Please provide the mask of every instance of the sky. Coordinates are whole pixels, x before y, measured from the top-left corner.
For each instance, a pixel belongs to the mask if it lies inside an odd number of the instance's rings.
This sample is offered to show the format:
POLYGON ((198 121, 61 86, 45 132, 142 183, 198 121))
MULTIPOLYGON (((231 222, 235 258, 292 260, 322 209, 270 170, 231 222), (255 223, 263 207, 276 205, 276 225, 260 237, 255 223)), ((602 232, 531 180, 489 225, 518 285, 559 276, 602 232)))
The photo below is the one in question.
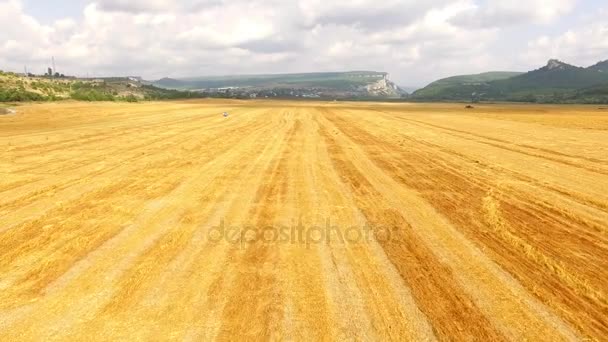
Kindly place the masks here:
POLYGON ((603 0, 273 0, 46 0, 0 0, 0 69, 21 72, 26 65, 29 72, 44 73, 54 56, 58 73, 80 76, 140 76, 150 80, 165 77, 186 77, 218 75, 364 70, 387 71, 392 80, 403 86, 418 87, 442 77, 488 71, 526 71, 540 68, 552 57, 577 66, 589 66, 608 57, 608 1, 603 0))

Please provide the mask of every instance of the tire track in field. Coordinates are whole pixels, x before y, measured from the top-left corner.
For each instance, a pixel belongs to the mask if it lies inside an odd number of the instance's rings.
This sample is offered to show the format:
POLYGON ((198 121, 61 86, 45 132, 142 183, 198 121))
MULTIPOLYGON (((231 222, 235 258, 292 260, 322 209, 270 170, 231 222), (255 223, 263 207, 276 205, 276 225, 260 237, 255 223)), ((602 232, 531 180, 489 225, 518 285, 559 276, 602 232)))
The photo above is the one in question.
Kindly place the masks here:
MULTIPOLYGON (((130 173, 137 173, 151 166, 143 163, 149 159, 151 153, 137 152, 138 150, 151 151, 159 150, 164 151, 173 146, 195 141, 197 145, 190 148, 199 148, 204 144, 215 143, 224 136, 226 132, 221 131, 205 136, 205 140, 201 140, 199 135, 194 134, 198 128, 191 128, 186 131, 174 134, 169 137, 162 137, 148 143, 140 144, 115 151, 108 152, 108 155, 126 155, 125 157, 108 165, 103 161, 103 167, 99 168, 94 165, 99 162, 92 161, 89 168, 93 171, 83 171, 90 173, 83 175, 75 174, 66 180, 62 177, 63 183, 54 184, 42 189, 33 186, 40 187, 41 184, 33 184, 31 193, 11 202, 0 205, 3 210, 9 212, 3 215, 7 222, 13 221, 13 224, 4 225, 0 230, 7 230, 18 223, 12 217, 28 217, 25 212, 35 212, 39 215, 44 213, 43 209, 55 203, 55 198, 59 197, 64 201, 75 200, 97 185, 91 180, 99 177, 110 178, 121 178, 130 173), (131 164, 128 168, 123 167, 126 160, 131 164), (178 141, 166 139, 180 137, 178 141), (192 134, 184 137, 186 133, 192 134), (43 201, 34 202, 38 199, 43 201), (159 147, 154 144, 161 144, 159 147)), ((55 181, 49 178, 49 184, 55 181)))
MULTIPOLYGON (((405 139, 401 145, 406 141, 418 145, 424 145, 435 150, 444 159, 452 164, 457 163, 453 159, 465 161, 468 166, 472 166, 479 169, 480 171, 489 170, 495 173, 512 177, 521 183, 526 183, 539 188, 535 192, 546 190, 550 192, 554 192, 556 196, 564 196, 566 200, 578 202, 578 208, 591 209, 597 209, 590 212, 588 219, 595 219, 597 223, 589 227, 599 231, 603 226, 604 218, 608 219, 608 210, 608 202, 592 198, 591 196, 584 195, 580 192, 573 192, 577 189, 572 184, 566 185, 559 179, 560 187, 554 186, 555 180, 548 181, 533 177, 523 172, 523 170, 516 170, 498 165, 490 160, 481 160, 471 153, 467 154, 458 150, 459 146, 446 147, 437 142, 426 141, 428 137, 420 138, 412 138, 407 135, 398 135, 392 134, 390 138, 394 141, 394 145, 398 145, 397 141, 405 139)), ((581 212, 574 215, 564 211, 560 214, 570 220, 579 220, 577 223, 585 226, 590 224, 580 219, 581 212)), ((482 181, 486 183, 491 181, 489 172, 485 172, 486 178, 482 181)), ((605 181, 601 178, 597 178, 599 185, 603 185, 605 181)), ((587 182, 581 187, 588 187, 591 185, 587 182)), ((578 175, 569 173, 568 177, 574 177, 578 175)), ((370 125, 381 127, 376 124, 368 122, 370 125)), ((392 123, 386 120, 386 126, 392 123)), ((556 208, 544 208, 550 211, 556 208)), ((491 177, 498 177, 494 173, 491 177)), ((569 209, 567 208, 560 208, 563 210, 569 209)), ((479 172, 480 176, 484 172, 479 172)))
MULTIPOLYGON (((66 200, 75 199, 82 194, 86 194, 87 189, 94 189, 97 185, 91 179, 101 177, 118 179, 126 176, 130 173, 139 173, 152 166, 149 160, 150 154, 140 153, 136 152, 129 163, 134 165, 124 169, 124 159, 100 169, 96 169, 91 173, 84 175, 75 175, 68 177, 68 181, 60 185, 56 184, 47 188, 35 190, 31 196, 23 198, 29 201, 27 202, 19 201, 13 201, 11 207, 5 209, 11 211, 3 216, 7 223, 12 221, 15 226, 18 222, 11 217, 27 217, 24 210, 35 211, 40 215, 45 213, 42 210, 55 202, 54 197, 61 195, 61 199, 66 203, 66 200), (29 208, 28 203, 40 197, 47 198, 45 202, 38 202, 34 208, 29 208), (75 188, 74 185, 80 185, 80 188, 75 188), (61 191, 69 193, 65 196, 61 191), (142 163, 138 164, 140 160, 142 163)), ((136 146, 135 150, 146 147, 149 149, 163 151, 171 146, 180 145, 189 141, 197 141, 197 145, 192 146, 192 148, 200 148, 205 144, 215 141, 224 135, 223 131, 206 137, 206 140, 201 141, 197 139, 197 135, 187 136, 177 141, 173 141, 159 138, 156 142, 164 144, 160 146, 154 146, 153 144, 136 146)), ((112 153, 125 153, 128 151, 135 152, 129 148, 112 153)), ((6 230, 11 228, 11 224, 3 226, 0 230, 6 230)), ((5 203, 0 207, 6 207, 9 205, 5 203)), ((181 134, 176 134, 171 137, 177 137, 181 134)), ((196 129, 190 129, 190 133, 196 129)))
MULTIPOLYGON (((509 175, 521 182, 515 185, 528 184, 539 188, 532 192, 523 192, 514 186, 509 186, 508 191, 501 191, 501 195, 511 203, 530 213, 542 214, 549 222, 556 222, 556 227, 566 227, 561 230, 568 234, 572 229, 586 227, 577 238, 584 238, 586 242, 579 245, 587 249, 589 245, 600 248, 593 253, 599 257, 606 254, 606 249, 599 247, 606 242, 607 227, 603 224, 602 218, 608 219, 608 213, 600 210, 590 210, 595 204, 585 201, 581 201, 578 206, 568 203, 572 207, 579 210, 572 211, 562 207, 557 204, 535 199, 539 191, 545 190, 576 200, 576 195, 571 193, 565 194, 552 186, 543 184, 536 179, 518 172, 477 160, 460 152, 454 148, 449 148, 433 143, 403 136, 394 136, 384 135, 382 139, 386 143, 392 145, 392 154, 405 153, 404 149, 394 142, 390 142, 389 138, 393 140, 399 140, 413 146, 419 145, 428 147, 435 151, 431 154, 424 152, 418 153, 415 160, 424 160, 426 165, 440 165, 456 177, 464 181, 469 182, 471 187, 475 187, 487 192, 488 188, 495 190, 506 187, 500 184, 510 184, 495 174, 491 174, 485 171, 490 170, 501 175, 509 175), (476 169, 475 173, 460 170, 465 164, 471 169, 476 169), (534 207, 528 208, 523 207, 529 202, 533 202, 534 207), (588 215, 581 210, 589 211, 588 215)), ((528 238, 538 236, 532 231, 526 234, 528 238)), ((416 153, 416 149, 409 148, 408 152, 416 153)), ((573 251, 573 254, 579 254, 583 250, 573 251)), ((566 249, 569 247, 564 245, 557 249, 566 249)), ((365 125, 375 126, 372 122, 365 125)), ((563 239, 554 239, 558 242, 563 239)), ((559 254, 554 256, 559 258, 559 254)))
MULTIPOLYGON (((574 193, 566 187, 561 186, 559 187, 546 184, 523 173, 515 170, 505 168, 495 164, 485 164, 481 161, 468 156, 454 148, 409 137, 407 137, 408 141, 418 144, 425 144, 428 146, 444 152, 448 155, 458 156, 485 167, 495 169, 505 173, 509 173, 519 180, 533 184, 538 187, 558 193, 569 197, 573 200, 577 201, 586 206, 592 206, 605 212, 608 208, 608 203, 597 199, 591 196, 580 193, 574 193)), ((500 147, 495 144, 490 145, 486 145, 498 148, 515 153, 521 153, 515 149, 505 149, 500 147)), ((529 154, 522 153, 522 154, 545 160, 553 162, 557 161, 545 158, 541 155, 534 156, 529 154)), ((457 138, 461 138, 466 141, 475 142, 479 141, 467 138, 452 134, 447 134, 457 138)), ((401 117, 396 118, 405 123, 409 120, 401 117)), ((368 120, 365 121, 377 127, 377 123, 373 123, 368 120)), ((394 125, 390 119, 385 119, 387 123, 390 122, 394 125)), ((563 165, 572 166, 572 165, 562 163, 563 165)))
MULTIPOLYGON (((334 339, 337 335, 334 327, 330 324, 331 318, 328 305, 331 299, 325 291, 326 285, 322 276, 319 255, 316 247, 307 246, 297 239, 290 228, 289 241, 280 240, 278 244, 280 259, 280 267, 279 271, 282 279, 282 286, 284 299, 284 317, 282 327, 285 339, 294 340, 321 340, 325 338, 334 339)), ((312 207, 316 200, 316 194, 311 190, 315 188, 308 182, 313 179, 312 169, 315 164, 311 159, 314 155, 310 149, 314 147, 314 138, 312 130, 310 116, 299 109, 293 113, 301 129, 295 130, 292 146, 288 147, 292 152, 288 154, 286 163, 288 179, 286 198, 284 208, 277 216, 277 227, 294 227, 296 219, 305 224, 312 222, 311 215, 317 211, 312 207)), ((280 236, 285 232, 279 231, 280 236)))
MULTIPOLYGON (((123 305, 121 300, 114 297, 109 305, 100 308, 99 315, 89 314, 86 322, 77 326, 76 331, 69 335, 76 339, 88 337, 92 331, 105 336, 111 335, 120 338, 154 339, 156 330, 171 331, 171 336, 190 336, 209 335, 213 320, 205 321, 206 312, 212 308, 217 296, 207 295, 205 300, 205 293, 216 276, 228 272, 223 263, 225 256, 225 249, 209 243, 203 238, 210 225, 216 225, 225 214, 229 213, 231 218, 237 216, 236 210, 252 196, 246 194, 250 190, 244 188, 249 178, 243 176, 243 180, 232 173, 259 173, 261 165, 266 160, 261 157, 275 150, 271 140, 276 129, 270 126, 260 133, 255 144, 250 141, 243 141, 237 145, 247 146, 254 145, 264 148, 256 163, 250 164, 243 155, 257 155, 256 151, 243 152, 238 157, 232 156, 226 167, 214 166, 217 171, 227 169, 227 174, 215 174, 212 188, 219 187, 229 192, 205 191, 197 194, 200 206, 210 209, 205 214, 190 212, 186 217, 189 225, 193 224, 189 239, 183 239, 181 243, 171 243, 180 250, 170 249, 166 250, 170 255, 162 267, 151 264, 155 259, 155 250, 162 255, 165 251, 164 244, 157 242, 158 248, 149 248, 147 253, 140 257, 145 261, 136 263, 134 267, 146 270, 146 275, 149 279, 144 284, 134 283, 135 291, 128 291, 137 298, 126 300, 132 305, 123 305), (145 330, 137 329, 142 323, 152 321, 158 322, 145 330), (236 195, 232 186, 235 182, 244 191, 236 195), (113 324, 118 318, 120 323, 113 324), (150 269, 158 271, 149 272, 150 269)), ((168 234, 179 236, 181 228, 176 228, 168 234)), ((124 276, 128 278, 130 273, 125 271, 124 276)), ((124 285, 120 284, 121 288, 125 289, 124 285)))
MULTIPOLYGON (((363 147, 374 162, 394 179, 410 188, 418 190, 423 197, 464 232, 468 238, 482 246, 487 246, 493 258, 510 272, 532 293, 537 296, 545 303, 563 313, 566 319, 582 331, 598 333, 602 329, 597 330, 602 321, 603 302, 601 295, 597 298, 597 289, 589 289, 588 284, 564 272, 564 268, 555 263, 552 259, 544 257, 539 258, 534 250, 530 254, 530 247, 517 244, 512 240, 503 240, 503 235, 490 235, 486 223, 479 220, 485 216, 481 204, 486 192, 467 180, 471 176, 465 177, 437 165, 443 165, 437 160, 430 159, 433 154, 418 152, 414 148, 398 149, 386 141, 382 141, 354 125, 347 125, 345 121, 335 116, 327 115, 328 119, 340 123, 339 128, 357 144, 363 147), (542 274, 538 270, 545 270, 542 274)), ((509 228, 519 231, 534 224, 525 225, 521 224, 538 217, 530 216, 518 223, 510 222, 509 228)))
MULTIPOLYGON (((135 145, 122 147, 125 144, 117 144, 121 141, 113 141, 113 143, 121 147, 121 148, 108 152, 103 149, 95 148, 94 151, 99 151, 102 153, 96 154, 86 153, 87 160, 79 160, 79 165, 75 169, 73 165, 66 166, 65 160, 59 160, 60 168, 50 169, 48 163, 40 165, 36 165, 27 169, 12 170, 12 172, 21 173, 31 172, 37 169, 44 167, 46 174, 51 174, 69 170, 73 172, 89 165, 104 160, 110 156, 121 156, 123 153, 137 149, 147 147, 158 142, 163 142, 170 138, 177 137, 183 134, 196 131, 198 127, 192 128, 190 125, 188 129, 184 129, 169 136, 162 136, 152 135, 150 140, 141 142, 142 135, 136 135, 139 139, 134 141, 135 145)), ((170 126, 163 123, 142 128, 140 127, 133 129, 133 132, 128 132, 121 131, 116 133, 124 140, 135 140, 130 137, 132 133, 142 132, 146 132, 153 128, 164 128, 167 130, 172 129, 173 126, 180 127, 187 122, 192 125, 192 118, 187 118, 178 122, 178 124, 172 123, 170 126)), ((79 151, 84 150, 83 145, 76 144, 79 151)), ((42 154, 47 155, 52 150, 44 150, 42 154)), ((130 156, 121 159, 123 161, 130 160, 130 156)), ((217 123, 216 127, 226 126, 221 123, 217 123)), ((35 155, 41 155, 40 150, 35 155)), ((112 136, 106 139, 115 138, 112 136)), ((97 132, 96 136, 100 136, 97 132)), ((13 159, 16 157, 8 157, 13 159)))
POLYGON ((607 170, 603 168, 593 167, 575 163, 568 160, 569 159, 579 160, 592 163, 597 164, 603 167, 608 166, 608 162, 595 158, 591 158, 583 156, 576 156, 545 148, 524 144, 520 144, 501 139, 457 129, 447 127, 409 118, 400 117, 388 112, 381 112, 387 114, 401 121, 442 130, 451 135, 502 149, 524 154, 535 157, 546 159, 566 165, 581 168, 586 170, 603 174, 608 174, 607 170), (539 152, 543 152, 553 157, 523 150, 528 149, 539 152))
MULTIPOLYGON (((120 182, 114 183, 79 199, 79 201, 50 212, 46 216, 17 228, 1 233, 0 250, 0 269, 5 275, 4 282, 8 278, 13 278, 15 283, 22 279, 28 284, 22 291, 39 288, 50 281, 51 277, 62 272, 57 267, 62 269, 71 263, 47 260, 47 264, 40 265, 32 270, 24 268, 24 262, 28 260, 32 263, 37 262, 37 256, 48 251, 65 250, 60 257, 71 259, 77 258, 86 254, 120 231, 123 227, 105 224, 108 229, 99 229, 103 221, 96 223, 103 212, 113 214, 108 217, 123 217, 122 221, 128 222, 130 211, 112 206, 110 198, 130 194, 148 194, 143 200, 161 197, 176 188, 183 178, 165 180, 167 173, 163 169, 170 170, 179 167, 193 168, 192 162, 177 161, 177 159, 163 159, 158 162, 158 168, 153 168, 151 164, 146 165, 147 169, 144 173, 136 171, 137 177, 122 177, 120 182), (160 192, 155 191, 145 190, 153 183, 160 192), (76 237, 79 243, 65 243, 76 237), (19 263, 11 262, 19 255, 19 263), (10 277, 10 273, 21 274, 10 277), (25 270, 29 273, 22 274, 25 270)), ((235 136, 225 141, 228 147, 232 144, 238 146, 237 142, 243 138, 235 136)), ((209 150, 197 156, 199 163, 213 155, 209 150)), ((201 152, 206 146, 200 145, 201 152)), ((253 130, 258 136, 260 131, 253 130)), ((31 294, 35 296, 36 290, 31 294)), ((13 290, 18 287, 13 285, 13 290)))
MULTIPOLYGON (((239 336, 245 339, 280 339, 283 333, 281 327, 284 316, 284 311, 282 303, 284 296, 283 291, 280 286, 281 280, 276 270, 278 260, 280 256, 278 246, 272 242, 260 241, 253 241, 243 245, 244 250, 234 255, 237 265, 235 278, 229 292, 230 296, 221 315, 222 324, 217 339, 235 338, 239 336)), ((275 217, 281 206, 281 201, 286 198, 287 186, 287 175, 286 162, 288 153, 294 142, 296 133, 301 127, 299 121, 295 121, 284 139, 284 146, 281 153, 273 162, 271 168, 267 171, 268 179, 261 183, 258 188, 255 199, 255 204, 250 211, 254 228, 258 232, 268 227, 275 225, 275 217)))
POLYGON ((20 122, 28 131, 18 130, 22 127, 11 127, 11 122, 0 121, 0 139, 7 138, 33 138, 50 134, 68 131, 76 131, 82 128, 88 128, 99 125, 117 127, 123 123, 127 127, 140 122, 148 122, 155 119, 159 115, 171 111, 215 108, 219 106, 183 105, 169 106, 165 103, 145 105, 133 105, 119 104, 120 108, 107 108, 108 103, 96 104, 91 103, 84 106, 71 106, 62 104, 61 111, 58 116, 57 107, 52 110, 40 109, 46 105, 22 107, 20 122), (12 134, 6 136, 7 132, 12 134))
MULTIPOLYGON (((184 268, 181 263, 174 267, 181 268, 177 274, 180 279, 171 282, 172 288, 186 289, 177 292, 173 299, 167 298, 162 311, 165 316, 177 318, 173 324, 177 336, 181 336, 186 340, 214 340, 220 331, 223 321, 219 319, 232 293, 230 291, 234 283, 237 273, 235 258, 235 243, 241 246, 237 241, 232 240, 233 236, 226 235, 221 240, 209 242, 192 254, 184 268), (182 287, 182 282, 191 285, 182 287), (184 303, 181 306, 173 303, 184 303), (186 317, 185 321, 179 317, 186 317)), ((208 225, 217 226, 220 221, 226 224, 226 228, 234 226, 239 227, 248 226, 250 218, 248 215, 255 202, 256 195, 258 190, 256 185, 266 181, 267 171, 282 150, 282 143, 289 128, 289 123, 283 122, 270 134, 266 136, 269 142, 263 152, 259 154, 255 161, 248 170, 249 176, 243 178, 233 190, 232 196, 223 209, 217 212, 208 221, 208 225)), ((153 310, 149 316, 154 317, 153 310)))
MULTIPOLYGON (((139 253, 133 254, 137 249, 132 248, 134 243, 138 244, 142 252, 158 243, 174 241, 170 238, 163 241, 162 236, 164 232, 163 226, 182 222, 189 219, 184 216, 177 218, 178 222, 173 222, 170 217, 175 217, 175 214, 180 212, 171 209, 180 204, 183 197, 181 194, 188 190, 187 185, 190 183, 183 183, 170 194, 171 198, 180 199, 175 201, 167 199, 157 205, 152 205, 150 214, 154 216, 147 215, 142 217, 142 222, 132 224, 133 229, 138 226, 143 228, 135 231, 129 228, 124 230, 107 244, 101 247, 99 251, 105 251, 104 255, 97 253, 99 257, 115 259, 117 251, 123 251, 132 255, 130 256, 121 258, 121 264, 115 266, 115 270, 109 271, 115 277, 123 273, 128 269, 128 265, 133 262, 139 253), (119 247, 116 243, 120 243, 124 247, 119 247), (137 238, 143 236, 147 237, 143 239, 137 238), (161 215, 168 218, 161 219, 161 215), (153 234, 149 234, 155 231, 157 231, 153 234)), ((80 305, 83 309, 88 308, 98 302, 104 303, 101 299, 92 300, 82 293, 82 287, 78 292, 78 287, 69 289, 67 296, 79 296, 70 300, 56 296, 52 302, 44 304, 52 306, 62 302, 73 303, 69 308, 70 312, 67 316, 56 313, 57 321, 61 322, 67 320, 67 317, 78 317, 79 311, 75 309, 76 303, 80 303, 80 305)), ((114 279, 101 268, 96 271, 91 270, 87 273, 90 276, 96 277, 105 276, 101 283, 109 284, 105 288, 110 288, 109 283, 114 279)), ((93 265, 90 257, 82 261, 83 265, 77 268, 79 273, 88 268, 93 267, 102 267, 109 264, 98 261, 93 265), (88 263, 90 266, 85 267, 88 263)), ((215 160, 213 164, 218 164, 217 158, 223 158, 223 164, 228 165, 233 162, 235 157, 241 157, 238 155, 230 155, 224 150, 215 160), (229 157, 233 159, 225 159, 229 157)), ((259 130, 256 134, 242 141, 244 147, 250 147, 247 143, 255 140, 266 132, 259 130)), ((91 279, 88 280, 79 278, 76 286, 84 286, 82 284, 99 284, 100 280, 95 281, 91 279)), ((77 275, 73 274, 69 276, 71 284, 77 275)), ((85 293, 95 288, 85 287, 84 289, 85 293)), ((55 284, 53 292, 58 292, 57 286, 55 284)), ((221 168, 215 170, 216 174, 220 172, 221 168)), ((173 230, 173 232, 181 233, 181 230, 173 230)), ((65 328, 60 326, 57 329, 61 330, 65 328)), ((111 295, 111 293, 106 293, 105 296, 111 295)), ((59 281, 59 283, 64 283, 67 281, 59 281)), ((204 176, 204 171, 199 177, 204 176)), ((46 321, 51 321, 49 316, 46 321)), ((233 146, 241 146, 238 143, 233 146)))
MULTIPOLYGON (((177 199, 171 207, 179 207, 178 221, 173 228, 161 232, 160 236, 139 255, 129 268, 124 270, 120 276, 113 281, 115 290, 111 298, 96 311, 88 309, 89 318, 86 323, 81 324, 75 336, 81 333, 83 337, 91 331, 96 331, 101 334, 106 334, 111 330, 118 329, 118 325, 110 324, 120 316, 120 330, 125 332, 120 336, 137 336, 137 331, 132 331, 128 334, 130 327, 137 326, 137 322, 148 319, 143 314, 148 306, 160 301, 158 296, 150 297, 149 293, 154 292, 159 282, 168 269, 172 269, 177 273, 187 266, 182 263, 175 264, 176 259, 184 260, 183 250, 191 241, 195 240, 210 247, 200 236, 202 229, 207 229, 209 225, 203 225, 201 221, 210 223, 210 217, 217 218, 218 205, 224 201, 235 182, 239 182, 239 175, 252 169, 251 165, 245 162, 237 162, 245 155, 255 155, 268 147, 269 142, 262 138, 271 131, 271 127, 267 127, 253 138, 242 141, 243 151, 226 154, 231 159, 226 159, 220 163, 215 162, 213 173, 200 171, 200 181, 190 180, 186 192, 177 199), (208 201, 211 196, 215 201, 208 201)), ((177 333, 187 328, 182 320, 174 322, 172 329, 177 333)), ((158 307, 150 318, 159 317, 158 307)), ((167 312, 164 316, 168 321, 174 316, 167 312)), ((100 273, 91 271, 90 274, 94 275, 100 273)), ((187 306, 193 303, 183 302, 187 306)), ((211 253, 210 249, 204 253, 211 253)), ((95 281, 86 281, 87 284, 95 281)), ((197 284, 199 290, 201 284, 197 284)), ((171 277, 176 275, 172 272, 171 277)), ((192 246, 198 248, 202 246, 192 246)))
MULTIPOLYGON (((491 168, 488 164, 475 162, 465 155, 451 148, 445 148, 439 145, 408 138, 411 146, 421 145, 431 147, 436 153, 417 153, 415 149, 407 149, 408 157, 400 159, 399 163, 406 159, 422 165, 442 165, 442 168, 431 168, 437 175, 441 169, 445 170, 444 177, 450 177, 454 180, 443 184, 468 184, 459 190, 442 189, 442 192, 449 191, 462 194, 476 191, 480 207, 482 198, 490 189, 501 196, 501 201, 511 208, 510 212, 519 212, 527 218, 519 218, 517 229, 511 233, 539 247, 541 251, 564 265, 553 263, 556 272, 573 274, 567 278, 576 279, 582 290, 596 296, 596 290, 588 289, 587 282, 593 283, 596 288, 605 288, 604 278, 595 276, 599 273, 603 273, 602 260, 608 258, 608 250, 606 246, 606 226, 599 222, 594 223, 588 219, 580 217, 581 213, 558 210, 559 205, 535 200, 537 193, 523 193, 514 187, 503 191, 496 191, 505 187, 495 180, 495 175, 482 178, 483 168, 491 168), (473 168, 477 168, 480 172, 470 173, 463 173, 457 165, 464 165, 451 159, 462 159, 473 168), (566 265, 586 272, 587 280, 583 279, 564 269, 566 265), (550 225, 553 229, 551 241, 538 230, 550 225), (572 244, 572 239, 577 239, 580 243, 572 244), (577 236, 572 236, 572 231, 577 231, 577 236), (563 253, 564 249, 571 253, 563 253)), ((404 150, 387 141, 386 135, 382 142, 393 146, 391 155, 404 154, 404 150)), ((415 177, 426 179, 426 183, 437 187, 442 181, 436 176, 437 181, 431 181, 430 175, 421 176, 415 177)), ((509 174, 521 180, 520 174, 499 168, 499 172, 509 174)), ((598 219, 607 214, 593 211, 593 215, 598 219)), ((411 184, 427 192, 428 187, 411 184)), ((533 185, 539 184, 533 178, 527 177, 533 185)), ((538 258, 547 261, 545 255, 538 258)))
MULTIPOLYGON (((150 131, 158 128, 174 126, 180 127, 185 123, 189 123, 204 122, 214 118, 214 122, 220 122, 224 119, 207 111, 202 113, 174 114, 170 111, 162 121, 153 116, 147 116, 154 113, 148 114, 139 118, 134 122, 131 120, 126 122, 118 121, 119 126, 110 126, 105 122, 101 126, 93 125, 88 125, 81 127, 87 131, 100 130, 104 133, 101 137, 99 132, 83 133, 73 133, 71 129, 68 134, 77 136, 63 140, 57 141, 29 144, 22 144, 10 148, 8 152, 19 153, 16 157, 23 158, 30 156, 35 156, 36 152, 22 154, 18 152, 24 151, 26 152, 35 149, 43 149, 47 152, 70 150, 71 148, 76 147, 81 148, 86 145, 109 141, 116 137, 127 137, 132 134, 150 131)), ((55 137, 47 133, 46 137, 55 137)), ((61 131, 61 135, 66 134, 61 131)))
POLYGON ((429 318, 437 336, 441 339, 465 339, 474 337, 495 340, 504 340, 504 336, 497 331, 471 300, 456 284, 451 270, 440 262, 428 246, 414 234, 413 229, 400 213, 387 204, 382 196, 346 156, 343 146, 325 129, 320 132, 326 143, 334 167, 343 182, 350 187, 357 207, 373 227, 391 227, 391 242, 381 242, 382 247, 412 292, 419 307, 429 318))
MULTIPOLYGON (((309 189, 325 189, 319 194, 315 193, 314 208, 319 226, 325 226, 324 220, 330 218, 333 226, 340 231, 340 235, 332 237, 330 241, 318 245, 323 267, 322 272, 330 294, 332 311, 332 321, 336 322, 339 338, 344 340, 355 339, 387 338, 396 340, 434 341, 435 336, 427 318, 418 307, 410 289, 406 287, 399 273, 373 235, 363 241, 341 242, 339 237, 348 237, 349 227, 365 227, 367 223, 353 199, 350 187, 342 184, 340 177, 333 168, 319 167, 310 179, 315 180, 309 189)), ((333 165, 327 146, 319 132, 327 128, 314 120, 316 151, 310 155, 317 156, 317 161, 313 165, 333 165)), ((319 112, 308 110, 316 117, 319 112)))

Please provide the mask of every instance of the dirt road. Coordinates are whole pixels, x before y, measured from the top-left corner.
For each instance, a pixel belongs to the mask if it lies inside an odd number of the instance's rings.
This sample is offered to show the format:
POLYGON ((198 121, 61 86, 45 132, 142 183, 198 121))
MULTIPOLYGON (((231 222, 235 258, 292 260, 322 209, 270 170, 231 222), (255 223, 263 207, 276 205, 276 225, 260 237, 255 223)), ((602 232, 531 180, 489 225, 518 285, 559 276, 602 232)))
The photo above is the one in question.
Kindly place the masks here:
POLYGON ((483 106, 468 111, 459 105, 204 101, 130 104, 63 103, 21 106, 17 114, 0 118, 0 340, 239 340, 243 339, 336 340, 558 340, 607 339, 608 328, 608 115, 593 107, 483 106))

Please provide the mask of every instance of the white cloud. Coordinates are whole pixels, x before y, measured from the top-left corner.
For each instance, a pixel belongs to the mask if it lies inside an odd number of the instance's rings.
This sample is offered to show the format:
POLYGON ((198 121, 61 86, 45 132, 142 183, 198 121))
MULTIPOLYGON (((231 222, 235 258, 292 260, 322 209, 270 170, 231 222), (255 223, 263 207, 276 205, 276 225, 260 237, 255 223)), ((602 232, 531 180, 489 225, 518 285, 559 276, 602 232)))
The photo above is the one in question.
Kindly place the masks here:
MULTIPOLYGON (((498 56, 493 53, 493 44, 499 44, 506 27, 534 22, 550 23, 571 9, 574 0, 556 0, 549 2, 538 0, 485 1, 479 0, 432 0, 426 1, 400 0, 300 0, 292 1, 270 0, 192 0, 179 2, 171 0, 92 0, 85 8, 80 18, 63 18, 45 26, 26 13, 19 0, 0 0, 0 68, 21 70, 26 63, 35 72, 45 71, 51 56, 55 56, 60 72, 82 75, 87 73, 108 75, 135 74, 151 78, 241 73, 292 72, 366 69, 386 70, 401 84, 421 84, 440 76, 491 69, 504 64, 508 56, 498 56), (489 18, 480 22, 479 16, 489 18)), ((548 49, 567 50, 565 46, 576 45, 565 38, 547 37, 548 49)), ((593 35, 601 43, 602 27, 598 26, 583 33, 593 35)), ((520 48, 523 54, 527 47, 524 41, 520 48)), ((574 40, 581 39, 577 30, 574 40)))
POLYGON ((140 13, 143 12, 152 12, 166 10, 170 9, 172 4, 174 3, 173 1, 161 0, 99 0, 95 2, 101 10, 113 12, 113 11, 120 12, 140 13))
POLYGON ((570 29, 556 36, 542 36, 528 43, 528 50, 525 55, 526 59, 541 63, 549 58, 558 58, 570 63, 572 63, 582 66, 588 66, 597 63, 598 61, 608 59, 608 23, 603 18, 599 18, 596 22, 591 22, 581 27, 570 29))
POLYGON ((355 25, 365 29, 373 29, 410 24, 414 21, 422 14, 435 8, 448 5, 455 1, 443 0, 429 0, 425 1, 401 0, 387 0, 381 1, 359 0, 334 0, 330 1, 322 0, 301 0, 297 3, 304 22, 309 25, 322 24, 355 25))
POLYGON ((453 22, 463 26, 476 27, 505 27, 523 24, 548 24, 573 10, 577 0, 492 0, 480 5, 475 5, 470 8, 460 16, 454 18, 453 22))

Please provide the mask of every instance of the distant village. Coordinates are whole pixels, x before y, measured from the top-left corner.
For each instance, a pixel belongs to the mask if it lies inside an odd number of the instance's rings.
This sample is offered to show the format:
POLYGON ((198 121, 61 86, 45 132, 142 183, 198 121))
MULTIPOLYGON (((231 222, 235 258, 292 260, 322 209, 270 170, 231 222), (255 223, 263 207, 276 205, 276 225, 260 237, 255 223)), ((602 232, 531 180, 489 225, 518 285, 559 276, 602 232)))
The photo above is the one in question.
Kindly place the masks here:
POLYGON ((322 89, 310 88, 306 89, 296 88, 272 88, 266 89, 242 87, 226 87, 222 88, 208 88, 192 90, 192 91, 200 94, 205 97, 239 98, 249 98, 253 99, 258 98, 318 98, 335 96, 335 94, 329 94, 326 89, 322 89))

